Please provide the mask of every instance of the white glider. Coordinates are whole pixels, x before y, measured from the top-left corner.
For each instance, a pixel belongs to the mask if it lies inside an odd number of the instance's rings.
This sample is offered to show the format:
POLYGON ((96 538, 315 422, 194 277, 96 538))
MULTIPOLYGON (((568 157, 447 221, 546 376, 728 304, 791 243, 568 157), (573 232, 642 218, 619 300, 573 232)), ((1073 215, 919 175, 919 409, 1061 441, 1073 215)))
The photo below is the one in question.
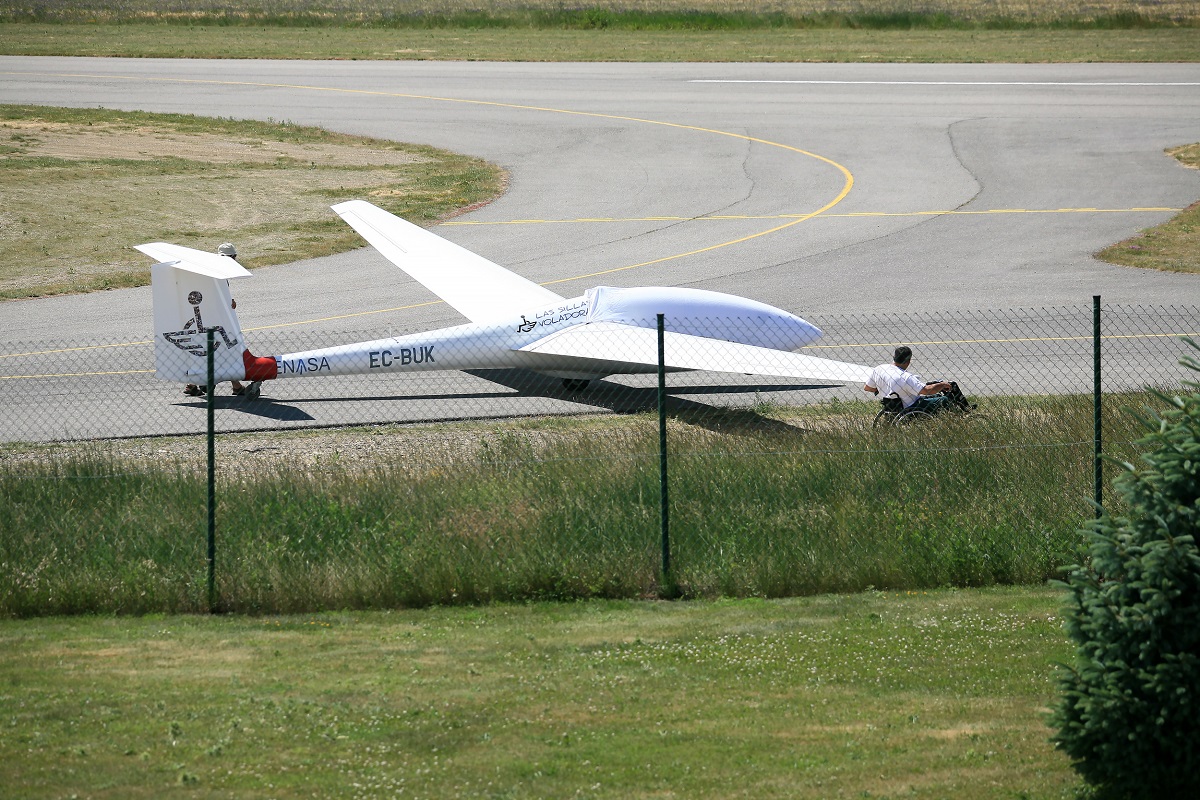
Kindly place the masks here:
POLYGON ((274 356, 256 357, 249 350, 232 304, 227 281, 251 275, 231 258, 166 243, 148 243, 135 248, 159 262, 151 266, 157 378, 186 383, 205 383, 207 331, 214 330, 214 379, 252 381, 247 395, 257 397, 262 381, 300 377, 397 372, 522 368, 561 378, 568 388, 583 388, 588 381, 614 374, 654 373, 658 367, 657 314, 664 314, 664 364, 669 371, 700 370, 840 382, 866 382, 871 368, 793 352, 823 335, 817 327, 786 311, 746 298, 699 289, 654 287, 630 288, 596 287, 570 300, 364 201, 348 201, 331 207, 385 257, 466 317, 470 323, 429 332, 274 356))

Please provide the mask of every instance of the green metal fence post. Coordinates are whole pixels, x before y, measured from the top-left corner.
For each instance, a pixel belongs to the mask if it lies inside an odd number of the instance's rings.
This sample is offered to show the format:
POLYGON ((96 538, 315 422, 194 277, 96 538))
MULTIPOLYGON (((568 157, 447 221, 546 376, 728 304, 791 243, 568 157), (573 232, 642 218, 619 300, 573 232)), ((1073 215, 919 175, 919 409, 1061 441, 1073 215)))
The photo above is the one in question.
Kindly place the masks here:
POLYGON ((1102 515, 1103 489, 1102 435, 1101 372, 1101 296, 1093 296, 1093 365, 1094 447, 1094 501, 1096 505, 1095 514, 1098 519, 1102 515))
POLYGON ((669 516, 667 472, 668 468, 666 414, 665 349, 665 332, 664 314, 658 313, 657 318, 658 378, 658 413, 659 417, 660 477, 661 528, 662 546, 662 571, 665 576, 669 574, 670 566, 669 516))
POLYGON ((210 613, 215 613, 215 506, 216 502, 215 483, 215 383, 214 366, 215 344, 214 329, 209 328, 207 332, 207 466, 207 566, 208 570, 207 579, 208 605, 210 613))

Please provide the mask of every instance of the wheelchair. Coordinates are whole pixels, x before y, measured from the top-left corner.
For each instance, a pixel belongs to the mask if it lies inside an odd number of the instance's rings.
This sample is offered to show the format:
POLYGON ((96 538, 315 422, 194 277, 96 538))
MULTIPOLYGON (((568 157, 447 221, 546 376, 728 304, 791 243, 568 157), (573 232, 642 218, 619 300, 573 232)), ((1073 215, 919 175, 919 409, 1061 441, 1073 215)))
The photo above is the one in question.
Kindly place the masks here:
POLYGON ((894 393, 880 399, 881 409, 872 421, 872 427, 901 427, 928 421, 939 415, 961 416, 972 412, 978 407, 974 404, 970 403, 960 390, 956 382, 950 381, 951 389, 933 396, 945 396, 950 400, 935 411, 920 409, 913 406, 904 409, 901 399, 894 393))

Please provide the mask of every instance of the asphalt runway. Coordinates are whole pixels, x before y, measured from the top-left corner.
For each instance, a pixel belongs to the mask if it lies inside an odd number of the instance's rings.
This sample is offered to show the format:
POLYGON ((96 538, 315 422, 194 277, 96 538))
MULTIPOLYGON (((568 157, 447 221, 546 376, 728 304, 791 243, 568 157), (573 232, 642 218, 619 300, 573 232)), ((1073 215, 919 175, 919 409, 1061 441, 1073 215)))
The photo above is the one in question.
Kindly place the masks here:
MULTIPOLYGON (((570 298, 597 284, 691 286, 741 294, 796 312, 828 330, 831 356, 870 364, 885 360, 891 341, 925 342, 929 368, 986 377, 990 392, 1031 385, 1049 391, 1085 390, 1089 365, 1076 366, 1080 332, 1061 337, 1022 309, 1070 307, 1086 318, 1092 297, 1144 312, 1155 332, 1194 332, 1200 321, 1173 318, 1155 325, 1156 307, 1200 304, 1200 277, 1120 268, 1093 260, 1091 253, 1166 219, 1200 197, 1200 175, 1163 154, 1165 148, 1200 140, 1200 65, 556 64, 134 60, 0 57, 0 101, 283 120, 357 134, 429 144, 485 158, 510 171, 511 189, 498 201, 440 227, 437 232, 570 298), (979 340, 977 310, 988 310, 994 345, 968 365, 951 343, 979 340), (936 336, 922 335, 938 319, 936 336)), ((200 429, 199 405, 149 378, 149 288, 0 303, 0 422, 5 440, 123 436, 200 429)), ((464 320, 367 248, 344 255, 263 269, 235 286, 241 318, 257 353, 454 325, 464 320)), ((223 400, 219 424, 229 429, 370 421, 521 415, 625 407, 601 396, 565 395, 529 377, 442 373, 351 382, 299 381, 267 388, 276 402, 251 410, 223 400)), ((838 392, 710 374, 676 386, 692 402, 743 404, 764 393, 797 402, 838 392)), ((1170 338, 1160 338, 1169 357, 1178 349, 1170 338)))

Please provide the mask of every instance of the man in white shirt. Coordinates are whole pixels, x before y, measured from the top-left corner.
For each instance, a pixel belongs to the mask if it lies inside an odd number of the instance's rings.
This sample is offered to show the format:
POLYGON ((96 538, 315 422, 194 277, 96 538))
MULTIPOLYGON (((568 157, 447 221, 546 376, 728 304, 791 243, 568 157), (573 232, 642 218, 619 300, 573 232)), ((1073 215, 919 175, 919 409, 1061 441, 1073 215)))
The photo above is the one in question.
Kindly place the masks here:
POLYGON ((951 390, 953 384, 943 381, 927 383, 918 375, 908 371, 912 356, 911 348, 899 345, 894 352, 893 364, 880 364, 872 372, 864 387, 864 391, 887 397, 893 394, 900 398, 905 410, 912 408, 934 414, 950 403, 950 398, 943 393, 951 390))

